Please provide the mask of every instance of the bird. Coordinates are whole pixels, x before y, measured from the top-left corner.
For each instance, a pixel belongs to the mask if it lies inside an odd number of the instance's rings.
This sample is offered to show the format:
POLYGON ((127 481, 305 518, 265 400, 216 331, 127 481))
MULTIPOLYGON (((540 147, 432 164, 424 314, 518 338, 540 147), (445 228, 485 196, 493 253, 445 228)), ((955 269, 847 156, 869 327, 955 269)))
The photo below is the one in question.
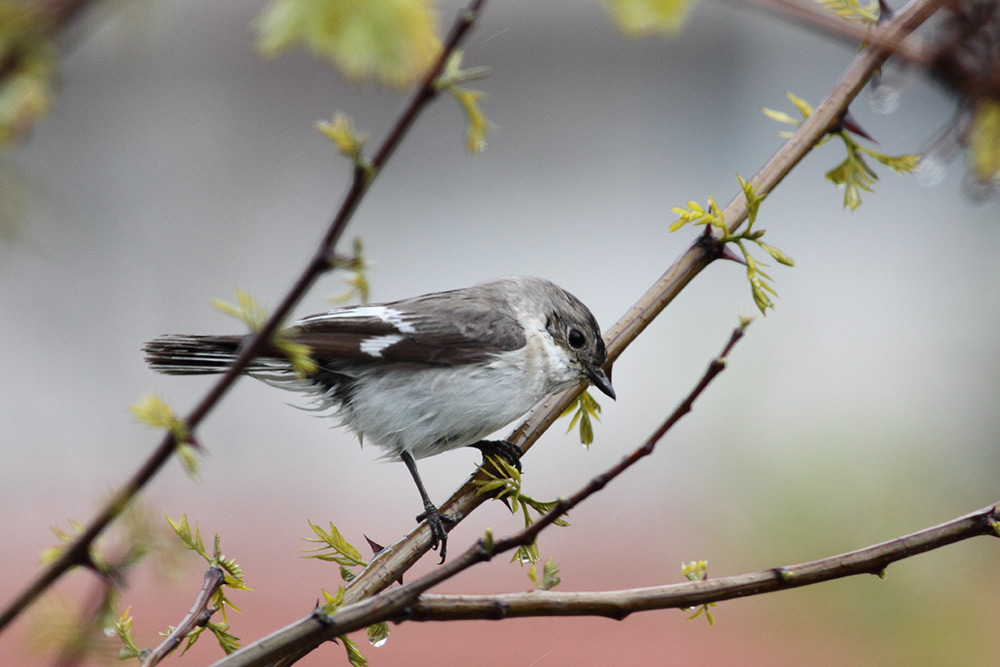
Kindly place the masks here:
MULTIPOLYGON (((348 306, 301 318, 279 333, 281 340, 305 345, 317 369, 308 376, 295 372, 286 354, 274 344, 248 363, 244 373, 273 386, 306 394, 313 400, 313 408, 330 414, 362 440, 381 448, 384 459, 401 461, 406 465, 425 507, 416 520, 427 520, 431 531, 431 545, 445 561, 448 528, 454 519, 440 513, 421 480, 416 460, 468 445, 488 454, 497 453, 519 469, 520 449, 508 441, 483 439, 522 416, 546 396, 587 381, 614 400, 616 393, 604 369, 608 354, 596 318, 583 302, 548 279, 515 275, 469 286, 385 303, 348 306)), ((249 335, 166 335, 144 343, 145 360, 153 371, 176 375, 224 373, 238 356, 249 335)))

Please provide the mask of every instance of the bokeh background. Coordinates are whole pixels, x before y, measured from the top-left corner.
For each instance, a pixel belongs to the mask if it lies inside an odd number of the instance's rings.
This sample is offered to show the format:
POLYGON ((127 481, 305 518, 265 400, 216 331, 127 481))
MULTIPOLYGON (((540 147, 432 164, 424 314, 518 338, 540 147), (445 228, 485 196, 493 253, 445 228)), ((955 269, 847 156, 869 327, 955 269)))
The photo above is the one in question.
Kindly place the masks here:
MULTIPOLYGON (((141 342, 167 332, 230 332, 242 327, 207 305, 242 288, 273 306, 302 268, 346 189, 350 167, 312 126, 340 109, 378 141, 406 99, 400 93, 344 82, 330 67, 299 50, 269 62, 254 54, 253 21, 263 2, 112 3, 69 31, 55 111, 22 146, 2 156, 3 222, 0 244, 0 546, 4 602, 36 572, 39 551, 55 542, 48 528, 86 520, 154 447, 159 435, 137 424, 126 407, 154 389, 182 411, 197 402, 208 380, 155 376, 142 364, 141 342)), ((979 204, 963 195, 964 164, 957 160, 934 189, 880 167, 877 191, 853 214, 822 174, 844 157, 833 142, 815 151, 764 203, 758 225, 797 262, 796 268, 773 267, 778 306, 752 326, 727 370, 653 456, 571 514, 572 527, 544 533, 540 552, 561 564, 562 591, 616 589, 680 581, 680 562, 705 558, 714 577, 798 562, 858 548, 953 518, 998 500, 1000 240, 996 202, 979 204)), ((677 39, 624 40, 595 1, 491 2, 466 47, 466 65, 490 67, 484 110, 494 126, 484 155, 465 154, 463 118, 454 100, 442 99, 425 114, 366 199, 347 234, 365 240, 375 300, 388 300, 508 274, 545 275, 583 298, 607 329, 690 242, 696 230, 668 233, 672 207, 713 194, 721 203, 778 148, 777 125, 760 114, 761 105, 788 110, 787 89, 816 104, 855 55, 853 48, 755 12, 703 2, 677 39)), ((1000 579, 995 542, 980 538, 893 565, 885 579, 858 578, 717 605, 715 627, 675 610, 636 615, 621 622, 583 618, 396 625, 385 647, 362 646, 372 665, 566 665, 645 664, 994 665, 1000 579)), ((185 513, 240 563, 254 592, 230 595, 244 613, 230 617, 233 633, 250 642, 309 613, 319 595, 340 583, 335 565, 300 558, 308 524, 334 522, 350 540, 392 542, 410 528, 419 503, 404 466, 378 463, 345 432, 284 404, 295 399, 248 380, 239 384, 198 432, 208 452, 198 483, 173 464, 150 485, 141 502, 153 519, 185 513)), ((542 499, 570 493, 638 444, 689 389, 752 302, 741 266, 717 262, 696 279, 614 366, 618 402, 607 401, 589 451, 557 424, 525 459, 525 491, 542 499)), ((918 77, 894 115, 878 115, 860 98, 853 113, 887 153, 917 152, 954 110, 950 97, 918 77)), ((201 583, 202 564, 189 553, 179 574, 163 579, 147 567, 133 577, 121 603, 132 607, 139 643, 157 644, 157 632, 180 619, 201 583)), ((530 589, 526 569, 501 559, 442 585, 438 592, 498 592, 530 589)), ((469 474, 479 454, 469 449, 426 460, 421 467, 432 496, 442 500, 469 474)), ((490 503, 461 525, 449 541, 456 553, 490 526, 500 535, 517 529, 521 519, 490 503)), ((29 642, 33 615, 0 638, 4 664, 49 664, 53 656, 29 642)), ((345 285, 334 275, 318 283, 296 314, 325 310, 345 285)), ((86 600, 95 582, 76 572, 61 581, 53 598, 86 600)), ((208 637, 178 664, 206 664, 221 655, 208 637)), ((341 648, 329 644, 301 664, 345 664, 341 648)), ((460 5, 441 2, 443 24, 460 5)), ((414 572, 435 567, 432 554, 414 572)))

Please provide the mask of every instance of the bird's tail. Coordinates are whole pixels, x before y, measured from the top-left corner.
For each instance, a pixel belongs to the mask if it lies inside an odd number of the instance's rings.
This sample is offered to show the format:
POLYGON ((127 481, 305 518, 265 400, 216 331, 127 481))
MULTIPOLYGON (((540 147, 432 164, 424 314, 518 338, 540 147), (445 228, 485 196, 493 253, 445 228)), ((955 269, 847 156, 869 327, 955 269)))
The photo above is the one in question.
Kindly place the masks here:
POLYGON ((147 342, 143 347, 147 364, 155 371, 168 374, 183 375, 223 373, 235 359, 245 338, 239 335, 223 336, 201 335, 169 335, 147 342))

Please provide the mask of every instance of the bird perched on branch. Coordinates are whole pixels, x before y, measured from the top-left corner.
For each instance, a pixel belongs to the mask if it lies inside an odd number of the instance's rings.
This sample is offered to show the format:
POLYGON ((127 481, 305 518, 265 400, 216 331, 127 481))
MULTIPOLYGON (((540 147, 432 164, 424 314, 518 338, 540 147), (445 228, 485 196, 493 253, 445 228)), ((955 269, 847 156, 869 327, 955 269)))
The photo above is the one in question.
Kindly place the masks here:
MULTIPOLYGON (((318 370, 307 376, 295 373, 286 354, 273 344, 248 364, 245 373, 276 387, 307 393, 315 399, 317 409, 331 409, 345 426, 384 451, 384 458, 403 461, 414 479, 425 508, 417 520, 428 519, 434 549, 440 544, 442 563, 446 553, 448 517, 441 514, 430 499, 417 470, 416 459, 471 445, 487 453, 498 453, 517 466, 520 449, 506 441, 487 441, 482 439, 521 416, 548 394, 588 381, 613 399, 616 393, 603 369, 607 354, 595 317, 579 299, 551 282, 533 277, 508 277, 456 290, 433 293, 383 304, 351 306, 303 318, 281 333, 281 340, 305 345, 318 370)), ((146 362, 156 371, 176 375, 222 373, 234 362, 248 335, 169 335, 145 343, 146 362)))

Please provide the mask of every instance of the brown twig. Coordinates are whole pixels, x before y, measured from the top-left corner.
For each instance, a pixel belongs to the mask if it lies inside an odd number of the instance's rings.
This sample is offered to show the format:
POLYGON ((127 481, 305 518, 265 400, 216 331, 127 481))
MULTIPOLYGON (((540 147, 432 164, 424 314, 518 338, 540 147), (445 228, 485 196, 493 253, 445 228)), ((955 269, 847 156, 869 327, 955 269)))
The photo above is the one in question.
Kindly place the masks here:
MULTIPOLYGON (((456 20, 435 64, 429 71, 372 160, 370 170, 356 169, 352 183, 313 257, 287 294, 259 331, 250 337, 231 367, 223 374, 185 418, 186 429, 191 434, 238 379, 248 363, 260 352, 316 279, 331 268, 334 248, 370 186, 422 111, 439 94, 433 83, 443 70, 448 59, 465 37, 480 13, 485 0, 473 0, 456 20)), ((119 516, 125 507, 158 472, 172 456, 176 446, 173 436, 168 434, 164 437, 151 455, 71 544, 23 590, 0 614, 0 632, 6 626, 66 572, 72 568, 89 562, 88 549, 100 533, 119 516)))
POLYGON ((205 571, 204 583, 188 613, 176 627, 158 646, 147 654, 141 656, 141 663, 143 667, 153 667, 158 664, 177 648, 188 634, 199 627, 204 627, 210 621, 211 617, 218 609, 210 607, 212 597, 225 581, 225 573, 220 567, 214 566, 205 571))

